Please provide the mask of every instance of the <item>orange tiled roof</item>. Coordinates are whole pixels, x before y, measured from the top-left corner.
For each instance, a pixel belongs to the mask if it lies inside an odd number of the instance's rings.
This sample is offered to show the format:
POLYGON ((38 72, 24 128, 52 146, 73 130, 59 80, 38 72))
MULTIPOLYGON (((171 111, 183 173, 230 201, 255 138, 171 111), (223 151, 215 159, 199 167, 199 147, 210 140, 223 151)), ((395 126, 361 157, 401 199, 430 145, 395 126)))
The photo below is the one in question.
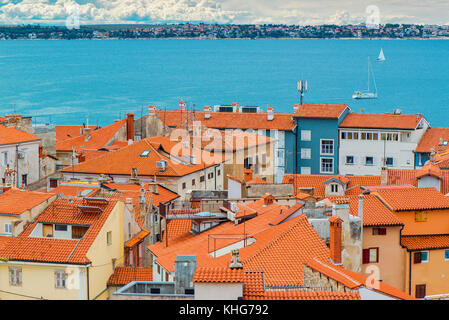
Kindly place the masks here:
MULTIPOLYGON (((205 120, 204 111, 195 111, 194 119, 201 122, 201 124, 208 128, 225 129, 262 129, 293 130, 296 126, 291 113, 274 113, 274 117, 273 120, 267 120, 267 112, 255 113, 227 112, 210 112, 210 118, 205 120)), ((192 120, 187 111, 173 110, 169 110, 165 111, 161 110, 157 110, 157 114, 162 121, 169 127, 178 127, 183 126, 186 120, 191 122, 192 120)))
POLYGON ((48 200, 54 196, 54 194, 24 190, 20 190, 15 188, 12 188, 7 191, 0 194, 0 214, 8 214, 19 215, 26 211, 31 209, 48 200))
POLYGON ((389 189, 379 190, 376 192, 384 203, 394 211, 422 210, 441 209, 449 209, 449 198, 445 196, 434 188, 410 188, 406 189, 389 189))
POLYGON ((395 129, 413 130, 417 127, 423 116, 419 114, 413 115, 399 114, 401 115, 389 114, 376 114, 354 113, 349 113, 338 127, 343 128, 352 128, 395 129))
POLYGON ((206 283, 210 282, 217 283, 243 283, 244 278, 244 274, 243 269, 233 269, 226 267, 214 267, 210 268, 206 267, 200 267, 195 270, 193 282, 198 283, 206 283))
MULTIPOLYGON (((423 153, 430 153, 433 146, 436 153, 438 150, 438 146, 440 141, 440 137, 443 141, 449 141, 449 128, 441 128, 431 127, 426 130, 414 152, 423 153)), ((444 148, 447 149, 447 147, 444 148)))
POLYGON ((125 243, 125 247, 130 248, 134 246, 138 243, 140 242, 151 233, 145 229, 143 230, 133 238, 129 240, 125 243))
POLYGON ((261 178, 257 177, 255 178, 250 180, 246 182, 247 187, 248 185, 261 184, 267 184, 269 183, 261 178))
POLYGON ((303 291, 295 290, 281 291, 275 290, 277 291, 266 291, 261 295, 245 295, 244 298, 246 300, 362 300, 358 292, 345 292, 323 291, 303 291))
MULTIPOLYGON (((373 194, 364 194, 363 197, 363 226, 396 226, 403 225, 403 222, 395 215, 373 194)), ((359 196, 349 196, 350 212, 353 216, 358 216, 358 212, 359 196)))
POLYGON ((71 203, 66 199, 57 199, 35 219, 35 222, 30 225, 17 237, 11 238, 0 250, 0 257, 11 260, 41 262, 79 264, 86 264, 90 262, 87 253, 92 245, 117 202, 109 200, 107 205, 100 205, 103 209, 102 213, 96 214, 78 212, 77 205, 83 205, 84 200, 80 198, 74 198, 71 203), (29 236, 38 223, 46 223, 72 224, 85 226, 89 227, 82 239, 77 240, 73 239, 43 238, 29 236))
POLYGON ((84 135, 79 135, 73 138, 67 139, 61 141, 57 141, 56 148, 57 151, 72 151, 73 146, 78 151, 80 151, 82 146, 84 149, 97 150, 107 145, 118 131, 124 126, 126 126, 127 119, 123 119, 114 123, 99 129, 91 131, 91 138, 86 142, 84 135))
POLYGON ((14 127, 6 127, 2 125, 0 125, 0 145, 9 144, 20 143, 34 141, 38 141, 41 139, 40 138, 29 133, 24 131, 19 130, 14 127))
MULTIPOLYGON (((223 158, 211 163, 205 163, 204 159, 212 158, 208 152, 204 151, 199 151, 202 155, 202 159, 198 159, 197 164, 181 163, 170 156, 170 151, 173 150, 174 156, 178 156, 176 145, 182 147, 177 141, 172 141, 165 137, 151 137, 136 142, 128 146, 111 153, 71 166, 65 167, 61 172, 117 174, 129 175, 134 167, 138 170, 138 175, 145 176, 183 176, 215 165, 222 162, 223 158), (161 160, 166 160, 168 165, 162 173, 155 163, 161 160), (145 151, 149 151, 148 156, 140 156, 145 151)), ((190 154, 191 149, 183 149, 190 154)))
POLYGON ((146 281, 150 282, 153 281, 153 272, 152 267, 142 267, 125 266, 121 267, 116 267, 113 274, 110 277, 107 283, 108 286, 123 286, 133 281, 146 281))
MULTIPOLYGON (((285 174, 282 183, 294 183, 295 193, 296 194, 302 193, 300 189, 303 188, 313 188, 313 197, 319 197, 324 198, 325 194, 325 186, 324 182, 336 177, 335 175, 304 174, 285 174)), ((340 179, 348 179, 349 183, 347 184, 347 188, 346 195, 355 195, 363 193, 361 187, 368 186, 376 186, 381 184, 380 176, 364 175, 350 176, 352 175, 339 175, 340 179)))
POLYGON ((90 190, 92 191, 88 193, 83 196, 91 196, 91 195, 99 190, 99 188, 95 187, 88 187, 73 185, 59 185, 59 186, 49 191, 49 193, 57 194, 59 195, 63 194, 63 196, 70 196, 74 197, 77 196, 81 196, 81 194, 80 193, 86 190, 90 190))
POLYGON ((281 210, 280 214, 273 219, 270 223, 270 225, 277 225, 283 222, 289 218, 304 206, 303 204, 299 203, 295 203, 295 204, 290 207, 291 208, 281 210))
POLYGON ((424 176, 432 176, 436 177, 440 179, 442 178, 442 173, 440 168, 435 164, 431 162, 427 162, 424 166, 417 170, 416 174, 416 178, 420 178, 424 176))
MULTIPOLYGON (((56 125, 55 127, 56 137, 56 141, 59 142, 72 138, 77 137, 83 134, 82 131, 83 125, 56 125)), ((94 125, 90 125, 87 127, 91 128, 92 131, 98 128, 98 126, 94 125)))
POLYGON ((421 235, 417 236, 401 236, 401 244, 407 247, 408 250, 421 250, 438 249, 449 248, 449 235, 425 235, 421 236, 421 235))
POLYGON ((339 118, 346 109, 350 110, 349 106, 345 104, 303 104, 297 109, 293 116, 301 118, 339 118))

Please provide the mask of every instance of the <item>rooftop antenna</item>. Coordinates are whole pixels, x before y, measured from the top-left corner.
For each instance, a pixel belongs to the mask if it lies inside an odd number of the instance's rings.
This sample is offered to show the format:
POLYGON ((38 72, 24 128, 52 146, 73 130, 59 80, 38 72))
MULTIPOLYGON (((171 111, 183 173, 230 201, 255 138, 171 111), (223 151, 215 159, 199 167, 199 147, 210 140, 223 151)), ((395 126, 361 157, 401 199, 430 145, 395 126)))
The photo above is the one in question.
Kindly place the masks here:
POLYGON ((299 94, 300 92, 300 105, 304 104, 303 103, 303 99, 304 93, 308 91, 307 80, 301 80, 297 82, 298 89, 297 87, 299 94))

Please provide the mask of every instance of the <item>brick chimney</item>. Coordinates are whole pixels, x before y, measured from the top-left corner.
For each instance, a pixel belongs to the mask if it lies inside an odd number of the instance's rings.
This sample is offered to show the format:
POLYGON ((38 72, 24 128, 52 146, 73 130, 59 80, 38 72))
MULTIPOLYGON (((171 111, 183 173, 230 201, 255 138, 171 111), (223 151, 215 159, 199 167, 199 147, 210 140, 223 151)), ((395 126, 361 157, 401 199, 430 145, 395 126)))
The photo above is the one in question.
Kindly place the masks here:
POLYGON ((244 179, 246 182, 252 180, 253 178, 253 170, 251 169, 244 169, 244 179))
POLYGON ((272 121, 274 118, 274 108, 272 107, 267 107, 267 119, 268 121, 272 121))
POLYGON ((334 215, 328 220, 330 224, 329 226, 330 230, 330 257, 334 263, 341 263, 342 261, 341 250, 342 252, 342 226, 343 220, 339 217, 334 215))
POLYGON ((81 152, 77 155, 78 163, 81 163, 85 161, 86 160, 84 152, 84 147, 81 147, 81 152))
POLYGON ((229 267, 231 269, 242 269, 243 267, 239 254, 239 249, 235 249, 231 251, 231 263, 229 267))
POLYGON ((128 113, 127 116, 127 138, 128 142, 130 140, 134 141, 134 113, 128 113))
POLYGON ((204 106, 204 118, 206 119, 210 119, 211 115, 211 107, 209 106, 204 106))
POLYGON ((156 106, 154 105, 149 105, 148 110, 149 108, 149 115, 152 116, 156 115, 156 106))
POLYGON ((185 110, 186 106, 186 102, 184 101, 180 101, 179 104, 179 110, 185 110))
POLYGON ((293 107, 294 112, 296 112, 298 109, 300 105, 298 104, 294 104, 293 107))
POLYGON ((384 166, 382 167, 381 168, 380 177, 381 181, 381 185, 386 186, 384 185, 388 185, 388 169, 384 166))
POLYGON ((42 158, 43 156, 43 146, 41 145, 39 145, 39 158, 42 158))
POLYGON ((267 206, 273 204, 274 200, 274 196, 268 193, 266 193, 263 197, 264 202, 264 206, 267 206))

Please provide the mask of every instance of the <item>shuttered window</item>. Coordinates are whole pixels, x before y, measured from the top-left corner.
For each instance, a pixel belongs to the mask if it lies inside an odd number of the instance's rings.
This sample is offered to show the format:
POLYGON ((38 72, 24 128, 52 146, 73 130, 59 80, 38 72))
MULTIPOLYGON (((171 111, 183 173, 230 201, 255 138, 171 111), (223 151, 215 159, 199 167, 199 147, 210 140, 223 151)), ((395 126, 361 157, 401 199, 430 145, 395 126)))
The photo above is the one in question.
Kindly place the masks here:
POLYGON ((421 299, 419 298, 424 298, 426 295, 426 285, 424 284, 419 284, 421 285, 416 285, 415 290, 415 297, 421 299))
POLYGON ((21 286, 22 282, 22 269, 17 267, 10 267, 9 270, 10 285, 15 286, 21 286))
POLYGON ((55 271, 55 287, 58 288, 66 288, 67 282, 67 273, 64 271, 55 271))
POLYGON ((378 263, 379 261, 379 248, 370 248, 366 249, 363 249, 362 263, 364 264, 371 263, 378 263))

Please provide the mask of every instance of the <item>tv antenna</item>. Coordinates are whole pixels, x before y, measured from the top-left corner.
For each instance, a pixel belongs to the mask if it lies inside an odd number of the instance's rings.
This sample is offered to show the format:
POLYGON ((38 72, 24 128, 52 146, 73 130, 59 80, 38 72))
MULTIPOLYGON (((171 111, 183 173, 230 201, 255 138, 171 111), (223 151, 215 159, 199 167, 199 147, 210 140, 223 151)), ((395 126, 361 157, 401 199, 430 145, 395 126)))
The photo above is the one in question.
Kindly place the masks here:
POLYGON ((298 87, 298 91, 300 94, 300 105, 304 104, 303 103, 303 101, 304 93, 308 91, 307 80, 301 80, 297 82, 298 87))

